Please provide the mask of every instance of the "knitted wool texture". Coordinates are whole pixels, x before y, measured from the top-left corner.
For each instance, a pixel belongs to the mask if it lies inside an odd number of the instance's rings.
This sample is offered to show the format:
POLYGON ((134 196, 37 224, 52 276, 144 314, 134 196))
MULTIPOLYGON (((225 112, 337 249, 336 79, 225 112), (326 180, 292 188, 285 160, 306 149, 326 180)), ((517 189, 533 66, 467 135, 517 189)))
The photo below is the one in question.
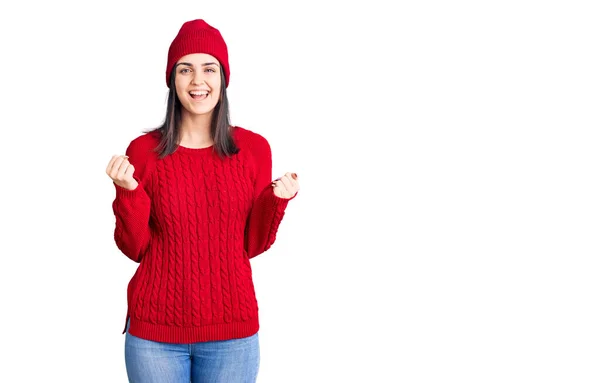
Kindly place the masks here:
POLYGON ((157 131, 139 136, 130 143, 126 152, 135 168, 134 178, 140 183, 135 190, 127 190, 115 184, 116 196, 112 205, 116 220, 114 237, 117 246, 127 257, 140 264, 127 287, 127 300, 128 306, 126 318, 130 320, 129 333, 142 338, 161 342, 186 343, 248 337, 259 330, 258 307, 252 277, 250 259, 268 250, 274 242, 287 205, 290 200, 275 196, 271 187, 272 175, 271 150, 268 141, 259 134, 235 126, 232 133, 240 152, 230 158, 220 159, 212 148, 195 149, 178 146, 174 153, 160 160, 153 150, 159 139, 157 131))

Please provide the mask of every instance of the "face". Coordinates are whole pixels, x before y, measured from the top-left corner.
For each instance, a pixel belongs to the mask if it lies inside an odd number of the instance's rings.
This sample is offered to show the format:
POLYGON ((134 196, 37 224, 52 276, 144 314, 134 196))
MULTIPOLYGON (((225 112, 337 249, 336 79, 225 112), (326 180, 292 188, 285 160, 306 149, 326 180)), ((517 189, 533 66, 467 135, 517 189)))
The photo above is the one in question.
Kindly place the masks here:
POLYGON ((193 115, 210 115, 215 107, 219 100, 221 89, 221 84, 220 65, 217 59, 211 55, 202 53, 196 53, 184 56, 175 64, 175 87, 177 95, 184 109, 183 113, 187 112, 193 115))

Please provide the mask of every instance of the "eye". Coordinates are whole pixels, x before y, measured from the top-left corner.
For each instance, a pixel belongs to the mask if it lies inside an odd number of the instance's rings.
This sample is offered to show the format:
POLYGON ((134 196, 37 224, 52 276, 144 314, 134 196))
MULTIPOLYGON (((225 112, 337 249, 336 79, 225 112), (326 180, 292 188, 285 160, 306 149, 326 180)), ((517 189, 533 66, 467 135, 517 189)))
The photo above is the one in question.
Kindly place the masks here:
POLYGON ((192 71, 188 68, 184 68, 182 69, 181 69, 179 73, 183 74, 191 72, 192 71))
POLYGON ((212 68, 208 68, 205 70, 213 73, 217 72, 212 68))

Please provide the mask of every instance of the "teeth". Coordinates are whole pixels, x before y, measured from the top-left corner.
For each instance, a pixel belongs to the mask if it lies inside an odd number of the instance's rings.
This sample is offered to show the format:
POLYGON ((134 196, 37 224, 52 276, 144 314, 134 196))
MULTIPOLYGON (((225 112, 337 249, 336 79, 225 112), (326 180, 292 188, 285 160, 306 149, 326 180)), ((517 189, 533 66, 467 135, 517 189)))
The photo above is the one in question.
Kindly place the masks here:
POLYGON ((198 96, 205 95, 209 94, 208 93, 207 91, 191 91, 190 94, 198 96))

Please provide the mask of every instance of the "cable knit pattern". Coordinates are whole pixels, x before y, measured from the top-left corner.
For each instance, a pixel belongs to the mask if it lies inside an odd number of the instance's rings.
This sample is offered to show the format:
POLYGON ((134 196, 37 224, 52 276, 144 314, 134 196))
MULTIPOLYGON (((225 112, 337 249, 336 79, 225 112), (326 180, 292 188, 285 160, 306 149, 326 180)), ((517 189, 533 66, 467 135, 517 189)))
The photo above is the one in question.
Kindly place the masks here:
POLYGON ((266 139, 258 134, 240 127, 233 127, 233 136, 241 152, 231 157, 220 159, 210 148, 196 149, 178 147, 176 152, 161 160, 153 150, 158 143, 158 131, 139 136, 130 143, 126 152, 135 168, 134 176, 140 185, 134 191, 126 190, 115 184, 116 196, 112 206, 116 217, 114 235, 116 245, 127 257, 140 264, 127 287, 127 317, 130 321, 129 333, 142 338, 162 342, 187 343, 248 337, 259 330, 258 307, 252 276, 250 259, 268 250, 274 242, 287 205, 290 200, 275 196, 270 185, 272 178, 271 149, 266 139))

